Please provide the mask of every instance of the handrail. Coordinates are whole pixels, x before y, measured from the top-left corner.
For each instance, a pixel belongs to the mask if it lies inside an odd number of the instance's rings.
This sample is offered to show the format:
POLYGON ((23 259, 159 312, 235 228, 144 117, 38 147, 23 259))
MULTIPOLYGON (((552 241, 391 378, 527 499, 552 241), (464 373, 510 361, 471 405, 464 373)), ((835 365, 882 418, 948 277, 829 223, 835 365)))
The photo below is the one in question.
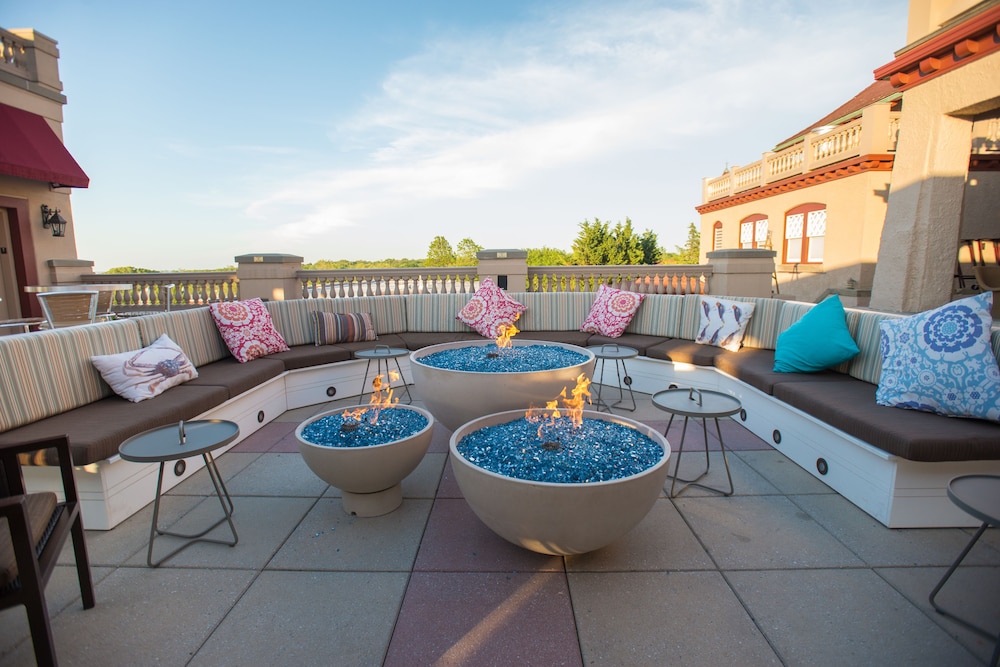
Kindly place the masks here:
POLYGON ((128 290, 117 290, 112 301, 112 310, 117 313, 138 313, 190 308, 206 305, 213 302, 239 300, 238 277, 235 272, 157 272, 153 273, 95 274, 82 276, 88 283, 97 284, 132 283, 132 288, 128 290))

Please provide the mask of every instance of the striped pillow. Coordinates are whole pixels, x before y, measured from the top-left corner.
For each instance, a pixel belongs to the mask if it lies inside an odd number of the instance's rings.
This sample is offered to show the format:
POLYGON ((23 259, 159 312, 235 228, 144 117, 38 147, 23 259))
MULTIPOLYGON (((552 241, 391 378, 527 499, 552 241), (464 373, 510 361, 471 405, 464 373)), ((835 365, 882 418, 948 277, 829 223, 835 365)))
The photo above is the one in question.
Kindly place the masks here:
POLYGON ((372 341, 377 339, 376 331, 374 327, 370 313, 342 313, 313 312, 315 327, 315 341, 316 346, 346 342, 372 341))

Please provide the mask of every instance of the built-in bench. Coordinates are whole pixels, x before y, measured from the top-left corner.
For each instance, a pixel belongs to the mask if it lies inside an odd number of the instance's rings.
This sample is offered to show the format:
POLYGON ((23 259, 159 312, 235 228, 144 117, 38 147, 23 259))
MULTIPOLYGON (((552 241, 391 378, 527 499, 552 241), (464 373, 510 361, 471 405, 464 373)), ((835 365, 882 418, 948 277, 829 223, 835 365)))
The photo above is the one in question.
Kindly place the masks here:
MULTIPOLYGON (((287 410, 359 394, 366 365, 353 354, 378 343, 415 350, 434 343, 482 338, 454 317, 470 297, 464 293, 269 301, 266 308, 291 349, 240 365, 230 355, 207 308, 162 313, 95 325, 0 337, 0 377, 6 390, 0 398, 0 443, 69 433, 87 528, 109 529, 151 501, 155 488, 156 466, 123 462, 116 452, 122 440, 150 428, 193 418, 229 419, 239 424, 242 439, 287 410), (166 332, 198 368, 199 377, 140 403, 131 403, 115 395, 90 362, 91 356, 121 353, 148 345, 166 332), (371 312, 379 341, 316 346, 312 312, 371 312)), ((594 293, 512 293, 527 309, 518 324, 521 338, 565 342, 583 346, 616 343, 636 348, 641 356, 628 362, 634 390, 650 394, 673 385, 721 390, 739 397, 745 408, 738 418, 746 427, 881 522, 891 527, 971 525, 970 518, 947 501, 945 488, 951 476, 969 472, 1000 472, 1000 425, 979 420, 957 419, 875 405, 874 396, 880 370, 879 322, 895 315, 848 309, 846 322, 862 353, 836 369, 812 374, 772 372, 777 337, 813 305, 766 298, 743 299, 757 304, 739 352, 695 343, 699 320, 698 295, 648 295, 623 336, 614 339, 578 331, 594 300, 594 293)), ((30 485, 48 488, 56 483, 57 470, 40 465, 25 472, 30 485)), ((165 481, 170 487, 197 471, 199 459, 192 459, 183 474, 165 481)), ((1000 332, 993 331, 994 355, 1000 347, 1000 332)), ((400 360, 407 377, 412 377, 405 358, 400 360)))

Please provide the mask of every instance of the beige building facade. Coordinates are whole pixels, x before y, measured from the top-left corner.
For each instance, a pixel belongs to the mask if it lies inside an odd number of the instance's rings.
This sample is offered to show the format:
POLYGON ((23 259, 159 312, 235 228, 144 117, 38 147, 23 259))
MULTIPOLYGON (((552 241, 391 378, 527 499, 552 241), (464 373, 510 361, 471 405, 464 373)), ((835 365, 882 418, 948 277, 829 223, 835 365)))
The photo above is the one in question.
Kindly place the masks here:
POLYGON ((700 212, 703 256, 714 248, 771 247, 776 253, 775 293, 814 302, 835 291, 849 304, 903 312, 923 311, 977 288, 971 262, 997 262, 992 239, 1000 239, 997 159, 1000 155, 1000 2, 911 1, 907 46, 898 51, 895 60, 875 70, 875 82, 852 100, 746 167, 734 167, 719 177, 705 179, 700 212))

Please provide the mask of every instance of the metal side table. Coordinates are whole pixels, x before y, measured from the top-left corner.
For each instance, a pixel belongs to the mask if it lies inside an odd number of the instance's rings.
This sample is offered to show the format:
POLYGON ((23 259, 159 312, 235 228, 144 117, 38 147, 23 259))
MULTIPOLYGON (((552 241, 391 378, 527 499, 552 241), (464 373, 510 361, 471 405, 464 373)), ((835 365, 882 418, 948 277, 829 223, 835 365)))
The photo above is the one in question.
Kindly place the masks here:
POLYGON ((371 363, 376 361, 376 373, 373 378, 384 374, 388 380, 387 386, 391 386, 390 368, 389 364, 390 360, 394 362, 405 392, 407 396, 407 404, 412 404, 412 397, 409 391, 407 382, 399 364, 399 358, 410 354, 409 350, 398 348, 393 348, 386 345, 376 345, 374 349, 361 350, 355 353, 356 358, 367 359, 366 369, 358 404, 361 404, 369 388, 368 381, 371 363), (385 369, 383 374, 383 363, 385 369))
POLYGON ((733 494, 734 488, 724 442, 718 419, 738 413, 741 409, 741 402, 733 396, 715 391, 690 388, 675 388, 658 392, 652 396, 652 403, 658 408, 671 414, 665 433, 668 432, 675 416, 684 416, 684 422, 673 475, 667 475, 672 479, 670 497, 674 498, 690 486, 696 486, 728 496, 733 494), (690 479, 678 478, 689 417, 702 420, 705 443, 705 470, 697 477, 690 479), (714 419, 729 485, 729 491, 701 484, 699 481, 709 473, 710 469, 706 422, 709 418, 714 419), (675 486, 678 480, 685 485, 675 492, 675 486))
POLYGON ((948 483, 947 494, 950 500, 963 510, 983 522, 964 549, 929 595, 929 601, 936 611, 960 623, 973 631, 996 642, 990 664, 995 667, 1000 659, 1000 635, 991 632, 945 609, 934 600, 937 595, 989 526, 1000 526, 1000 475, 978 474, 957 476, 948 483))
POLYGON ((200 541, 235 546, 238 542, 238 537, 232 518, 234 506, 211 452, 234 441, 239 435, 239 427, 235 422, 220 420, 199 420, 155 428, 131 437, 120 445, 119 452, 121 458, 128 461, 146 463, 160 463, 147 555, 147 566, 156 567, 190 545, 200 541), (194 534, 174 533, 158 527, 158 520, 165 464, 169 461, 177 461, 177 466, 184 466, 182 459, 202 455, 223 511, 223 517, 200 533, 194 534), (152 557, 156 535, 164 535, 186 539, 185 543, 154 562, 152 557), (232 541, 203 537, 224 522, 228 522, 232 535, 232 541))
POLYGON ((639 353, 636 349, 616 344, 604 344, 586 348, 592 352, 600 365, 596 403, 598 412, 602 406, 611 414, 613 408, 621 406, 624 402, 624 391, 626 386, 630 394, 632 408, 622 407, 620 409, 634 412, 636 408, 636 403, 632 387, 632 379, 628 374, 625 361, 637 357, 639 353), (608 404, 603 398, 604 377, 605 365, 608 360, 614 360, 618 384, 618 400, 612 404, 608 404))

